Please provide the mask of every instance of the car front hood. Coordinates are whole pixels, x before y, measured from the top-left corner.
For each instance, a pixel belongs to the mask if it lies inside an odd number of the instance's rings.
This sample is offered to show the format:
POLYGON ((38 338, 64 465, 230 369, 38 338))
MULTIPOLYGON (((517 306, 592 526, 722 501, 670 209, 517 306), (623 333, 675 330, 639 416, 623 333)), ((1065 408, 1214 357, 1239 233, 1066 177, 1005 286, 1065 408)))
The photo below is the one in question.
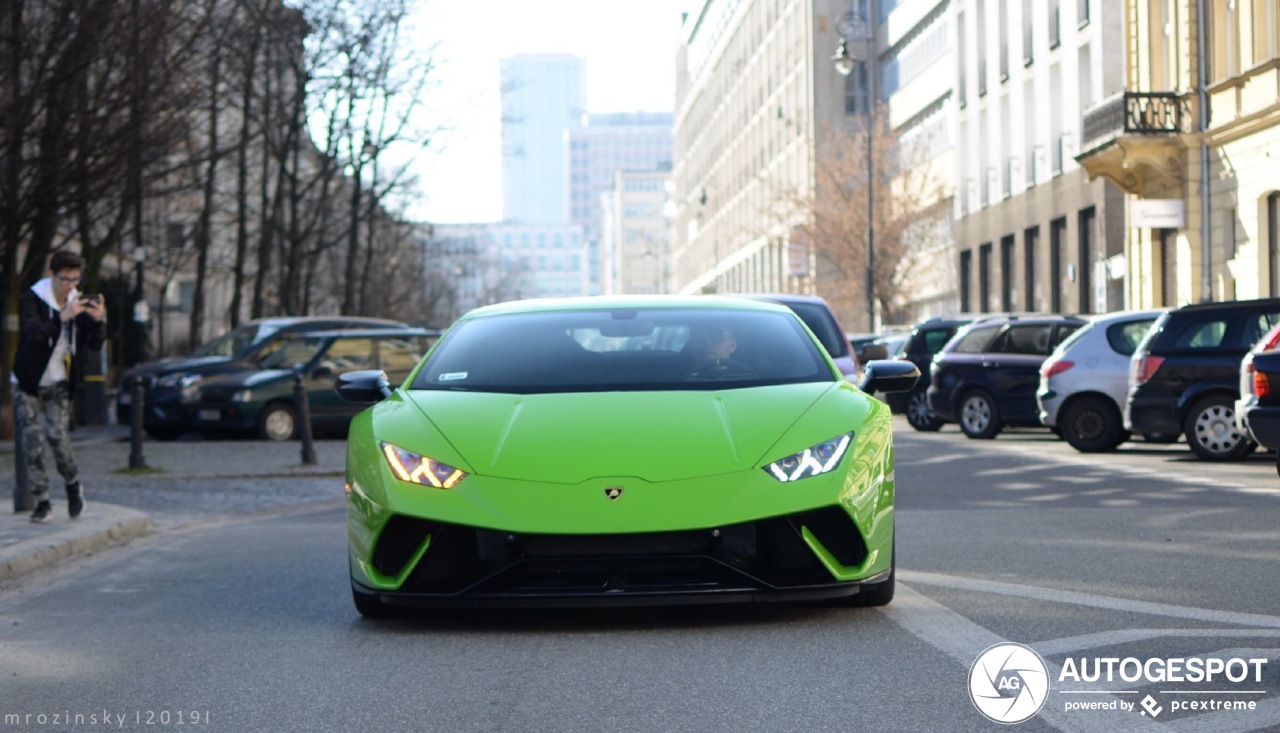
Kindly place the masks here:
POLYGON ((671 481, 745 470, 759 464, 773 445, 820 397, 836 388, 829 382, 717 391, 617 392, 528 395, 439 391, 409 391, 409 397, 477 474, 510 479, 558 483, 578 483, 592 478, 633 477, 652 482, 671 481))

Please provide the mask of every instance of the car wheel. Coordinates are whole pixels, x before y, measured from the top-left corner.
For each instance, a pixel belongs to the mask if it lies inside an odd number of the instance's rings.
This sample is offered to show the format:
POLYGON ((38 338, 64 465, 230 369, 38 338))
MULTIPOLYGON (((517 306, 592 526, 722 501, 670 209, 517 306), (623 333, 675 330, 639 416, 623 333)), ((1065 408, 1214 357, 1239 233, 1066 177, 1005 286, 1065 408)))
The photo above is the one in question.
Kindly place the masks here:
POLYGON ((267 406, 259 419, 258 430, 259 437, 266 440, 282 441, 294 439, 297 429, 297 420, 293 406, 283 403, 275 403, 267 406))
POLYGON ((982 389, 975 389, 965 394, 960 403, 959 416, 959 423, 962 430, 970 439, 992 439, 1002 431, 1002 422, 994 400, 990 393, 982 389))
POLYGON ((1235 423, 1233 399, 1225 395, 1213 395, 1205 398, 1194 404, 1187 416, 1184 425, 1184 434, 1193 452, 1202 459, 1220 461, 1238 460, 1249 452, 1253 442, 1239 431, 1235 423))
POLYGON ((906 405, 905 414, 910 425, 917 431, 928 432, 938 431, 946 422, 938 417, 929 406, 926 389, 916 389, 909 394, 906 405))
POLYGON ((1080 398, 1068 404, 1060 418, 1061 437, 1080 452, 1103 452, 1115 449, 1125 439, 1120 413, 1113 403, 1102 397, 1089 396, 1080 398))

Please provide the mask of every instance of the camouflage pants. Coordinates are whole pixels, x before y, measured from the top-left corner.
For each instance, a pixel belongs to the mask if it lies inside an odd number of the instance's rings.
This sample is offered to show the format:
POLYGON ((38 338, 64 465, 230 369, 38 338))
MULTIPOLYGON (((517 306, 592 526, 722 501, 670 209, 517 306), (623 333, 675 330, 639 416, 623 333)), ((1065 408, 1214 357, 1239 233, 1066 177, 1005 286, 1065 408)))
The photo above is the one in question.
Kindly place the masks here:
POLYGON ((35 397, 14 388, 15 423, 20 433, 30 488, 37 502, 48 499, 48 476, 45 463, 46 443, 52 451, 58 471, 68 484, 77 482, 78 470, 73 456, 69 434, 69 389, 66 382, 49 387, 41 387, 35 397))

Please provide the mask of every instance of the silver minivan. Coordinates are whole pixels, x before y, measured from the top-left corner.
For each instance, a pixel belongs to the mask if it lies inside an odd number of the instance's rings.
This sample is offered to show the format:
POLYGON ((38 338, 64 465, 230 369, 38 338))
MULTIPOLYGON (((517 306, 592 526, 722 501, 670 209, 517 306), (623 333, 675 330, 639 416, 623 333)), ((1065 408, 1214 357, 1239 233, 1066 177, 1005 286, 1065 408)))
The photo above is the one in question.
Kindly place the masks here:
POLYGON ((1163 310, 1123 311, 1093 316, 1089 324, 1078 330, 1060 345, 1042 365, 1037 400, 1041 422, 1051 428, 1076 449, 1083 452, 1095 452, 1112 450, 1131 436, 1124 430, 1123 409, 1127 395, 1131 355, 1163 310))

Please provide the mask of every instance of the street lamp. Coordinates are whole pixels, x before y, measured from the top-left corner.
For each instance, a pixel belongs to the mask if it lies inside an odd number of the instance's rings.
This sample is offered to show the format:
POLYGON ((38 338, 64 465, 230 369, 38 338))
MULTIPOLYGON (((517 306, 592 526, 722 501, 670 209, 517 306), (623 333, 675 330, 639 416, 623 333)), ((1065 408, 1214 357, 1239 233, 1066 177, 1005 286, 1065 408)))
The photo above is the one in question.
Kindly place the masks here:
POLYGON ((874 106, 875 102, 874 87, 875 72, 874 36, 869 22, 870 14, 870 1, 864 15, 847 13, 840 19, 838 26, 842 35, 836 51, 831 58, 836 71, 843 77, 848 77, 854 69, 855 60, 851 54, 846 36, 865 42, 866 54, 865 76, 867 105, 866 112, 867 211, 867 260, 866 281, 868 330, 874 332, 876 304, 875 290, 874 160, 873 156, 874 106))

